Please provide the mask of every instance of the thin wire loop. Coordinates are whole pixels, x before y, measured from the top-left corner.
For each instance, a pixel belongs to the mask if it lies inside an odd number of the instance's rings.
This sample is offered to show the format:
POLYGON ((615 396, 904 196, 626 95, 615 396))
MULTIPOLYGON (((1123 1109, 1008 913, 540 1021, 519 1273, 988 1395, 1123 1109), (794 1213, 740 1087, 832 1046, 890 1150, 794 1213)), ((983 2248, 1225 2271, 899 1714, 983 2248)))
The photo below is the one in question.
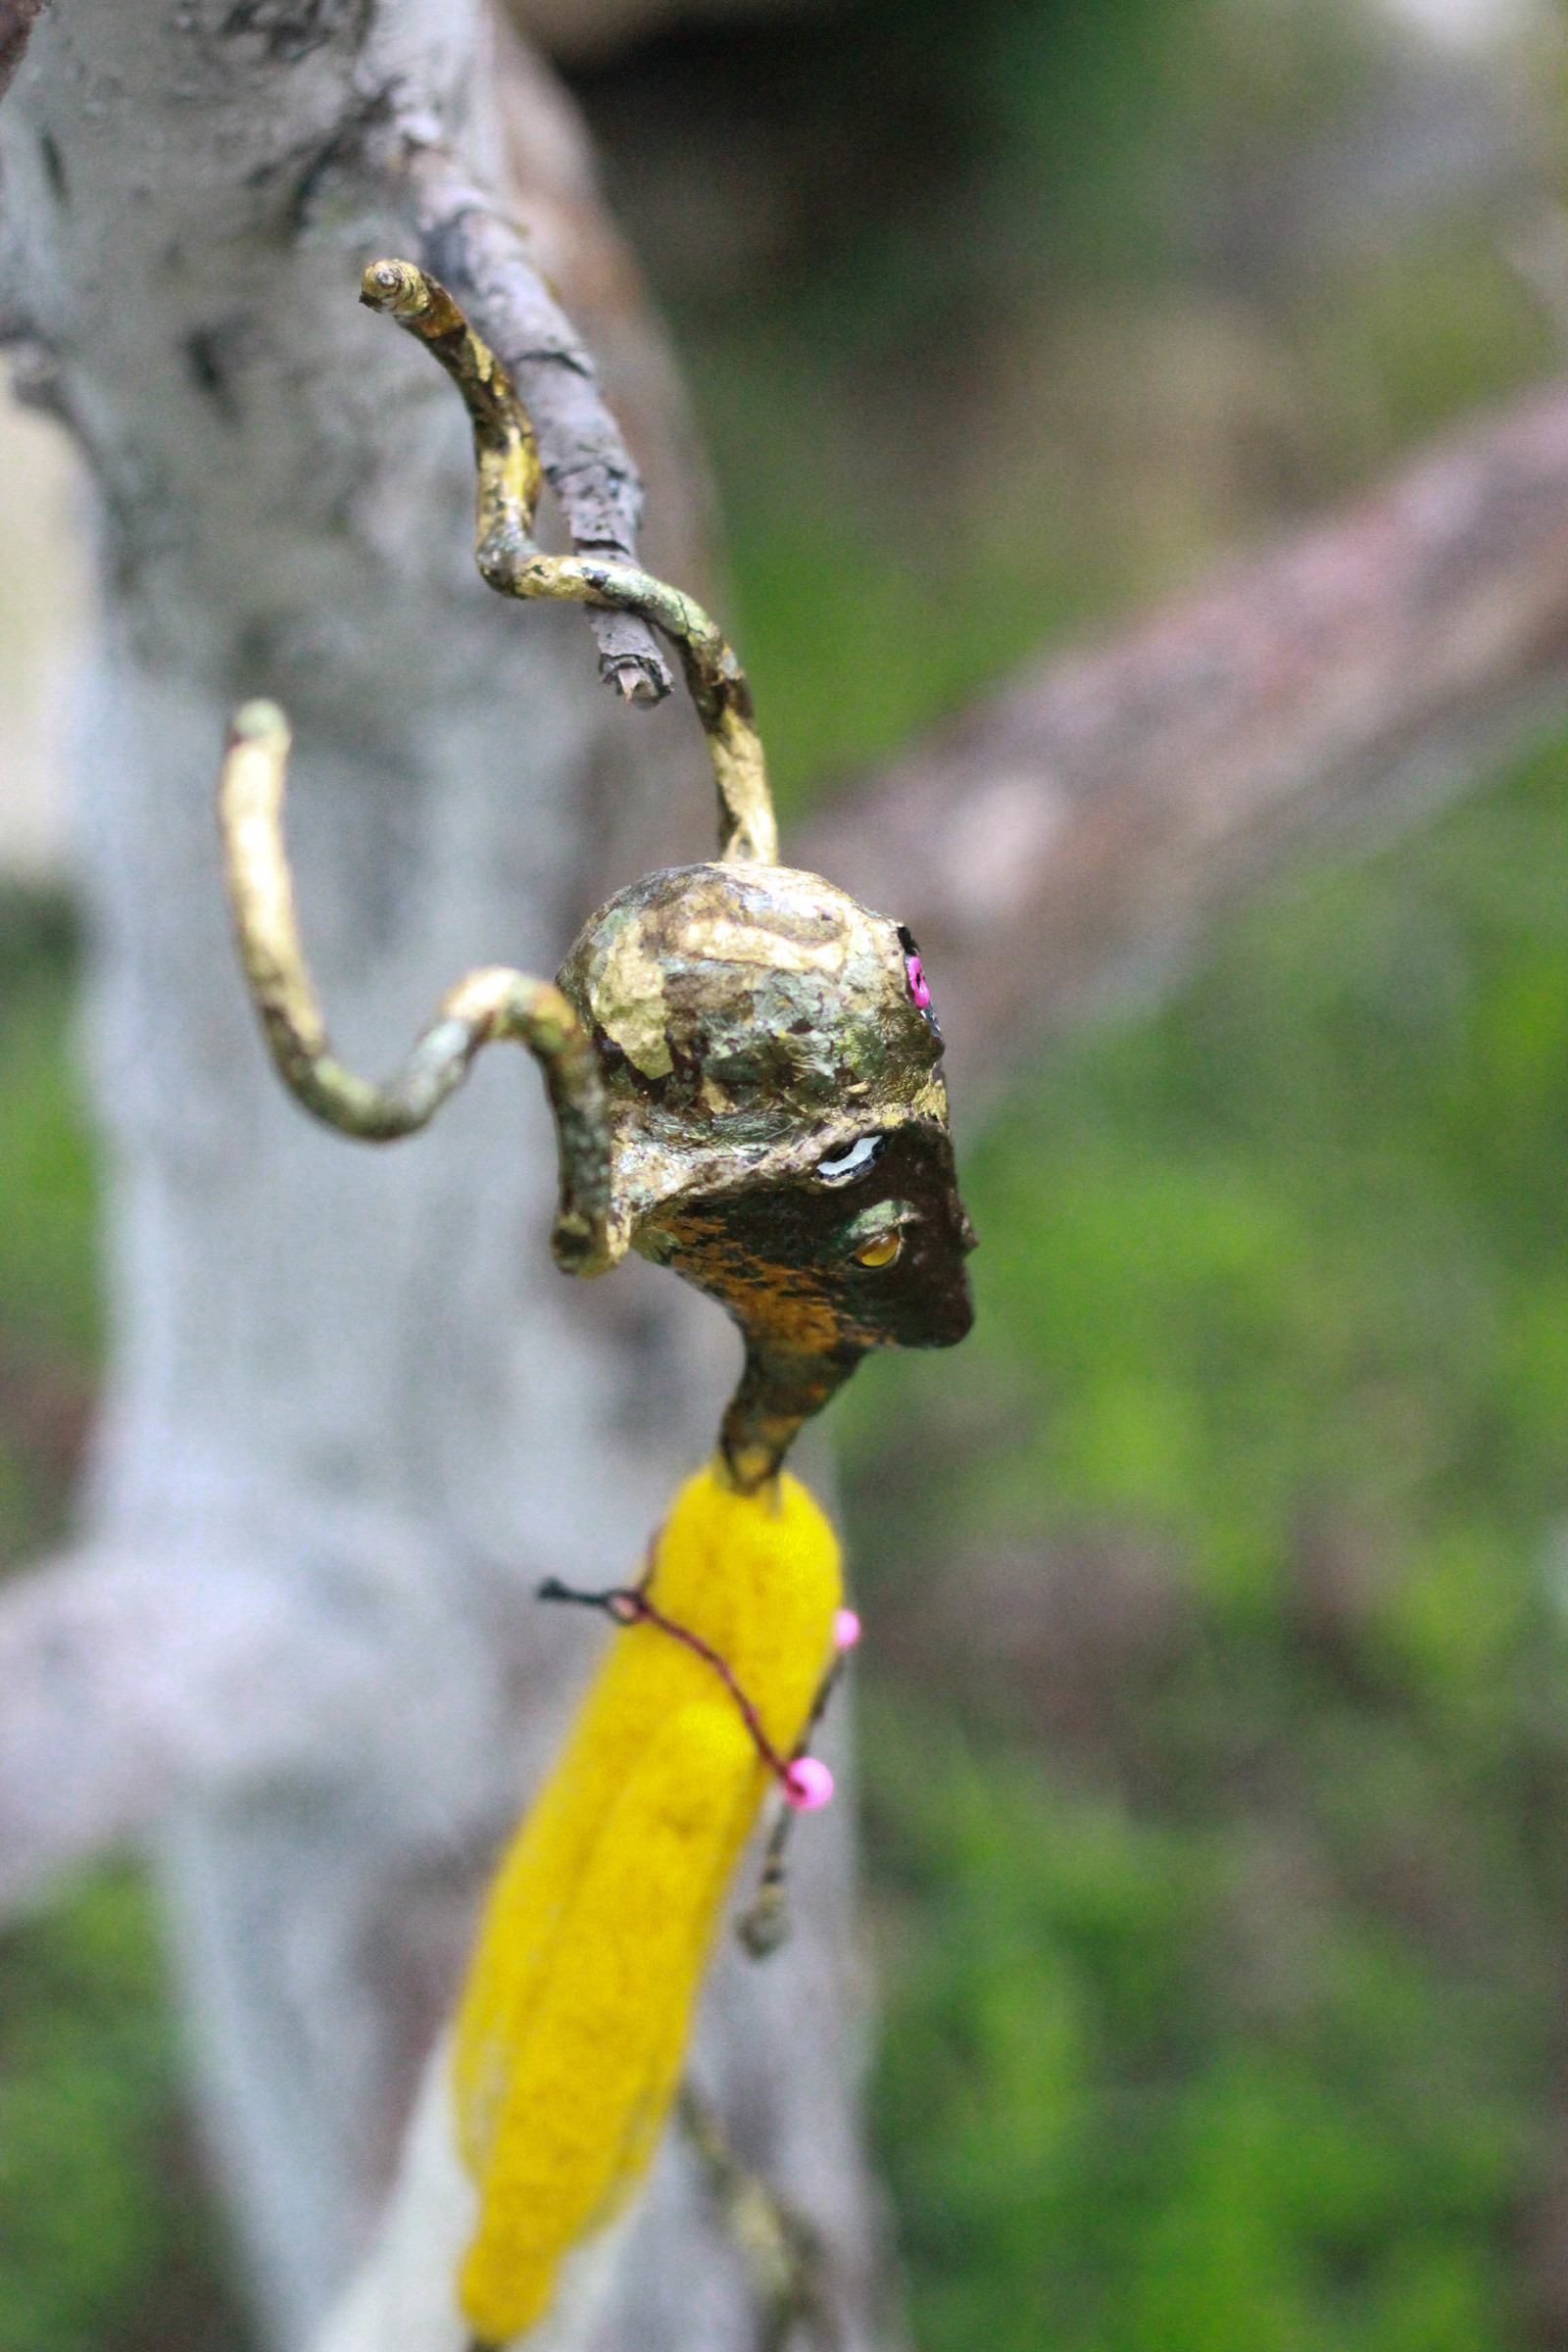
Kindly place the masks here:
POLYGON ((546 1578, 536 1590, 536 1599, 573 1603, 601 1610, 623 1627, 648 1622, 686 1646, 717 1674, 737 1707, 763 1764, 782 1785, 788 1785, 791 1765, 805 1754, 804 1740, 792 1758, 785 1758, 771 1742, 757 1711, 723 1655, 690 1629, 664 1614, 648 1596, 643 1586, 612 1588, 594 1591, 569 1587, 557 1578, 546 1578))
POLYGON ((563 1270, 586 1276, 605 1270, 615 1254, 609 1237, 611 1159, 608 1114, 599 1061, 592 1043, 566 999, 551 984, 503 966, 475 969, 450 991, 395 1074, 381 1086, 359 1078, 334 1057, 300 941, 281 825, 291 734, 278 707, 261 700, 244 705, 234 719, 220 785, 220 813, 227 884, 243 963, 276 1067, 297 1100, 324 1123, 361 1141, 388 1141, 419 1130, 464 1079, 480 1049, 497 1040, 524 1045, 541 1066, 556 1120, 561 1197, 552 1235, 552 1251, 563 1270))
MULTIPOLYGON (((768 1958, 788 1940, 790 1932, 786 1901, 789 1845, 798 1814, 788 1805, 781 1810, 768 1835, 754 1899, 734 1923, 737 1939, 751 1958, 759 1961, 768 1958)), ((804 1754, 847 1667, 848 1653, 842 1650, 835 1655, 818 1688, 808 1723, 802 1735, 799 1752, 804 1754)))
POLYGON ((477 473, 476 561, 482 576, 497 592, 519 598, 573 602, 636 612, 670 639, 680 658, 689 690, 708 738, 719 805, 718 852, 723 861, 776 863, 778 834, 746 674, 715 624, 694 600, 632 564, 609 560, 542 555, 531 537, 540 471, 531 425, 504 365, 473 332, 451 295, 439 282, 410 262, 384 258, 365 270, 360 301, 391 318, 429 349, 458 386, 472 423, 477 473))

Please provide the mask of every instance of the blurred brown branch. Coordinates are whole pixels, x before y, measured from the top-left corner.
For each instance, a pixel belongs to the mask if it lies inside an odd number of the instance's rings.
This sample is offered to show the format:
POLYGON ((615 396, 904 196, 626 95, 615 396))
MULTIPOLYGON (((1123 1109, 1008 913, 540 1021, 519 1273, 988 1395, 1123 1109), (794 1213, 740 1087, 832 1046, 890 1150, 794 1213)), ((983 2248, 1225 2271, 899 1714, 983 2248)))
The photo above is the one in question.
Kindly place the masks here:
POLYGON ((844 792, 787 845, 788 855, 911 923, 934 975, 959 1087, 998 1077, 1046 1037, 1168 967, 1201 921, 1250 877, 1344 824, 1382 829, 1413 821, 1443 796, 1480 780, 1490 762, 1568 699, 1568 384, 1556 385, 1445 443, 1337 519, 1310 528, 1088 651, 1054 657, 967 710, 886 769, 844 792))
MULTIPOLYGON (((603 395, 590 350, 551 290, 524 229, 440 145, 399 126, 402 160, 418 225, 424 260, 469 314, 481 334, 507 364, 535 422, 545 475, 561 501, 576 552, 634 563, 644 496, 641 475, 603 395)), ((670 691, 671 673, 648 624, 636 615, 606 611, 588 615, 600 647, 601 673, 630 701, 655 703, 670 691)), ((527 60, 509 61, 514 87, 527 74, 527 60)))
POLYGON ((376 1702, 383 1658, 371 1640, 347 1642, 325 1619, 311 1621, 294 1593, 261 1562, 214 1577, 208 1559, 166 1555, 156 1561, 97 1547, 18 1578, 0 1595, 0 1913, 23 1907, 64 1868, 147 1832, 172 1802, 308 1768, 347 1740, 376 1702))
POLYGON ((4 92, 22 60, 32 25, 44 4, 44 0, 0 0, 0 95, 4 92))

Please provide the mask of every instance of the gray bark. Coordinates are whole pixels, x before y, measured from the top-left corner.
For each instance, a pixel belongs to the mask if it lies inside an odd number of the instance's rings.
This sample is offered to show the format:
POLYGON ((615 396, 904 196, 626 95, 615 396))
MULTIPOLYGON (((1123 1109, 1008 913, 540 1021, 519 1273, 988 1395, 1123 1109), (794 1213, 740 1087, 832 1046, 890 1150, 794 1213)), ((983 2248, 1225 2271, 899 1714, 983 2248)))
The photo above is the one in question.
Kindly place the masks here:
MULTIPOLYGON (((429 360, 354 300, 365 261, 411 247, 415 224, 372 136, 399 111, 417 113, 479 186, 506 181, 590 333, 596 314, 672 525, 650 555, 680 571, 692 550, 667 371, 594 206, 573 119, 467 0, 62 0, 40 21, 0 115, 0 305, 87 454, 100 501, 102 628, 80 709, 76 823, 93 944, 89 1044, 109 1159, 113 1353, 77 1564, 19 1594, 5 1636, 39 1703, 7 1715, 4 1818, 12 1886, 100 1838, 155 1821, 205 2125, 227 2184, 268 2339, 290 2352, 312 2339, 371 2235, 421 2063, 448 2006, 485 1867, 557 1739, 596 1643, 572 1612, 537 1611, 528 1595, 543 1573, 598 1584, 632 1567, 677 1478, 708 1452, 732 1352, 716 1323, 641 1267, 578 1292, 548 1261, 552 1140, 532 1068, 491 1059, 431 1133, 381 1153, 316 1131, 279 1094, 243 1000, 222 905, 211 802, 227 712, 243 695, 274 695, 296 724, 291 828, 307 936, 337 1038, 362 1066, 389 1063, 451 979, 485 959, 552 970, 602 887, 694 846, 683 810, 708 805, 700 750, 679 715, 634 716, 603 691, 580 616, 503 607, 472 570, 470 465, 460 405, 429 360), (49 1849, 36 1757, 52 1733, 64 1759, 66 1832, 49 1849)), ((869 2341, 874 2231, 856 2141, 848 1807, 804 1837, 799 1938, 764 1971, 722 1963, 703 2022, 699 2068, 742 2146, 811 2218, 831 2248, 846 2343, 869 2341)), ((596 2347, 739 2347, 752 2341, 749 2290, 678 2149, 623 2245, 596 2347)))

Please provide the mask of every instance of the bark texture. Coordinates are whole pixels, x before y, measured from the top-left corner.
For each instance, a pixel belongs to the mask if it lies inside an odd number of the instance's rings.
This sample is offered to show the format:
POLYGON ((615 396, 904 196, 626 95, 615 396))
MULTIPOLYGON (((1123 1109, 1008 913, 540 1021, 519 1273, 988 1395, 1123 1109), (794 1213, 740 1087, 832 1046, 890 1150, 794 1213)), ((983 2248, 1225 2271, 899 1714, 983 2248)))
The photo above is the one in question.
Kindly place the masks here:
POLYGON ((1204 920, 1249 878, 1339 829, 1385 830, 1428 813, 1568 702, 1568 385, 1557 383, 1426 453, 1341 516, 1299 532, 1091 650, 1044 662, 825 808, 791 850, 871 905, 893 908, 914 928, 937 985, 958 1104, 974 1101, 1051 1033, 1166 973, 1204 920))
MULTIPOLYGON (((430 209, 411 149, 478 191, 502 187, 607 370, 666 523, 651 560, 691 580, 695 522, 669 371, 595 199, 575 121, 545 78, 469 0, 63 0, 38 23, 0 118, 0 276, 31 371, 86 449, 101 499, 102 630, 79 723, 78 830, 94 946, 90 1047, 110 1152, 114 1354, 79 1559, 13 1596, 0 1832, 13 1893, 77 1850, 156 1821, 208 2130, 227 2180, 269 2340, 293 2352, 311 2342, 371 2233, 421 2064, 446 2008, 487 1860, 555 1741, 595 1644, 591 1630, 530 1600, 544 1574, 591 1583, 631 1570, 676 1480, 708 1453, 733 1352, 715 1319, 638 1268, 597 1293, 567 1289, 545 1250, 555 1152, 531 1068, 486 1067, 431 1133, 381 1153, 317 1132, 279 1094, 243 1002, 220 894, 212 792, 227 712, 246 694, 273 695, 295 720, 292 841, 316 974, 346 1054, 384 1067, 454 977, 491 958, 550 972, 605 885, 705 845, 710 799, 698 738, 682 713, 636 717, 603 690, 581 616, 503 607, 473 572, 471 467, 462 408, 432 364, 355 301, 364 263, 416 245, 430 209)), ((855 2135, 849 1823, 843 1808, 805 1853, 798 1941, 766 1970, 722 1965, 703 2025, 699 2074, 743 2149, 809 2215, 829 2245, 846 2343, 868 2342, 873 2231, 855 2135)), ((752 2341, 751 2296, 698 2166, 674 2146, 620 2252, 591 2342, 724 2352, 752 2341)), ((590 453, 621 539, 630 539, 635 493, 604 440, 590 453)), ((381 2352, 433 2352, 400 2318, 381 2352)), ((569 420, 558 438, 558 480, 572 508, 569 420)))

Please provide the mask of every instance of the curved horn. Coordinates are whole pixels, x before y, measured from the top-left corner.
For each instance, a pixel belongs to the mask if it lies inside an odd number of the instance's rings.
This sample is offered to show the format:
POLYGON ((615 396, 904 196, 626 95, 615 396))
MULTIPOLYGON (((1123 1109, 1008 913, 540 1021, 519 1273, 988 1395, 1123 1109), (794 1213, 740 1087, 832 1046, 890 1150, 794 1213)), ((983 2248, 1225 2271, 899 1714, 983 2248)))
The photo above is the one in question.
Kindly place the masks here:
POLYGON ((541 1065, 557 1127, 561 1187, 551 1248, 562 1269, 584 1276, 602 1272, 620 1254, 610 1235, 610 1130, 601 1071, 592 1042, 564 997, 552 985, 504 966, 476 969, 451 990, 396 1073, 380 1087, 360 1079, 334 1058, 300 943, 281 828, 290 733, 277 706, 257 700, 235 714, 220 780, 220 810, 228 891, 246 975, 278 1071, 303 1106, 341 1133, 367 1141, 388 1141, 417 1131, 462 1082, 479 1050, 496 1039, 524 1045, 541 1065))
POLYGON ((776 824, 746 674, 716 626, 694 600, 633 565, 589 558, 543 556, 532 545, 531 532, 538 486, 538 463, 531 426, 504 365, 472 331, 448 290, 410 262, 390 259, 373 262, 363 274, 361 301, 390 317, 427 346, 459 387, 472 422, 478 477, 476 560, 483 578, 499 592, 520 598, 577 602, 635 612, 672 640, 708 739, 719 804, 719 857, 727 861, 774 863, 777 856, 776 824))

